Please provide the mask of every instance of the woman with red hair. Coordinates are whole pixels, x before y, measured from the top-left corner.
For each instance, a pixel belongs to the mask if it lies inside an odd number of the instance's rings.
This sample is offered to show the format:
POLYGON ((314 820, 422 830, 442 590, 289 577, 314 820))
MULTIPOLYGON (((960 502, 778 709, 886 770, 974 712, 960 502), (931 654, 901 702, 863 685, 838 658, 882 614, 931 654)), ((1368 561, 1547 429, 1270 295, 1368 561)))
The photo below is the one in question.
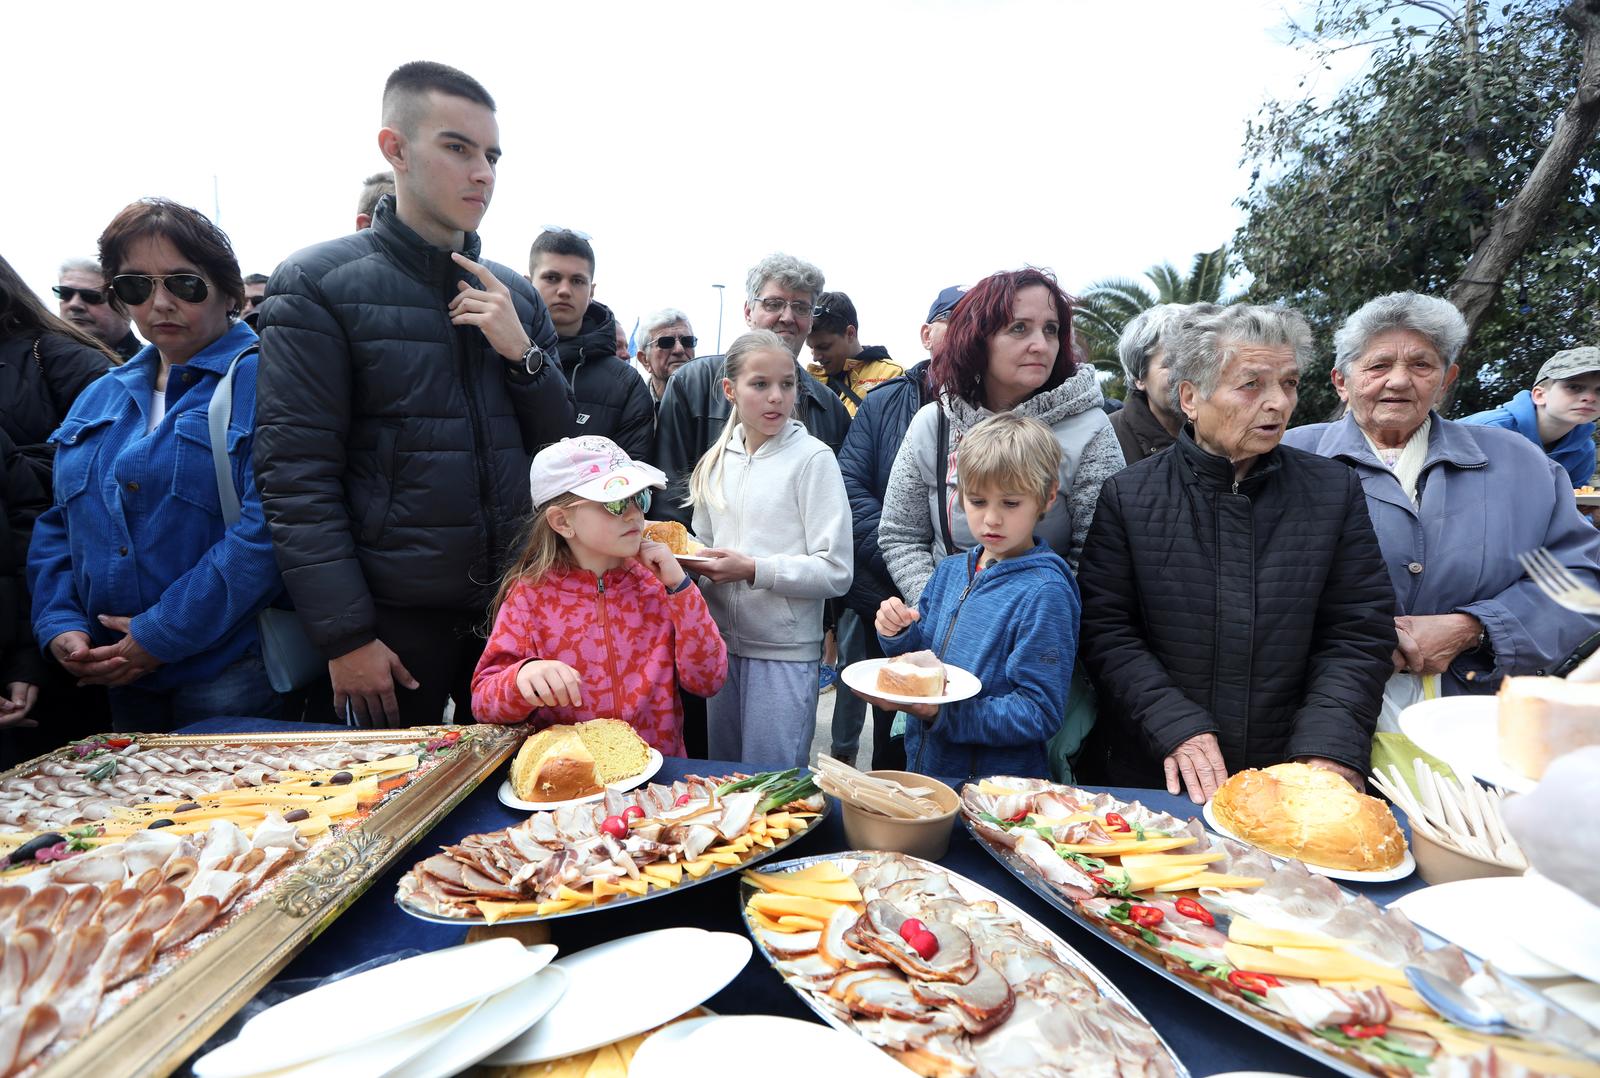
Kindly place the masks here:
POLYGON ((1101 408, 1103 400, 1092 365, 1075 361, 1071 344, 1072 303, 1050 274, 1035 268, 993 274, 969 290, 955 307, 928 374, 939 398, 916 413, 898 452, 885 495, 878 536, 885 563, 908 604, 915 603, 938 560, 979 544, 969 531, 955 491, 960 441, 981 419, 1005 411, 1039 419, 1051 428, 1063 452, 1058 489, 1036 527, 1036 535, 1076 568, 1103 481, 1126 464, 1117 438, 1101 408))

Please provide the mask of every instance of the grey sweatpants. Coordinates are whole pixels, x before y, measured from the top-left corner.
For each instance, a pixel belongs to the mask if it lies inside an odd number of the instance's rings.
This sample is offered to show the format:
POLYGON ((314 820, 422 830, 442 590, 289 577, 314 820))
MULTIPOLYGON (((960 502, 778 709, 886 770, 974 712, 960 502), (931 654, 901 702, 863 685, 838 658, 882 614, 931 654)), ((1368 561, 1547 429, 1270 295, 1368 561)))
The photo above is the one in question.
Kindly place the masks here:
POLYGON ((742 762, 764 770, 806 766, 816 723, 819 662, 764 660, 728 655, 728 678, 720 691, 706 702, 709 759, 742 762))

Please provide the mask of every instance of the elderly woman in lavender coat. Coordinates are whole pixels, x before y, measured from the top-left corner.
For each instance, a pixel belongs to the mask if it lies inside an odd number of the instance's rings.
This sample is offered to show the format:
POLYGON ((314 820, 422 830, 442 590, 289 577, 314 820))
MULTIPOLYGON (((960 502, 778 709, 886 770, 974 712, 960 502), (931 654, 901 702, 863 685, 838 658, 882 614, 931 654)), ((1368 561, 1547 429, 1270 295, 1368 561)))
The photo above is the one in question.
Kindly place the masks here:
POLYGON ((1439 677, 1442 694, 1493 693, 1503 675, 1546 674, 1600 628, 1600 618, 1569 612, 1544 597, 1522 571, 1516 555, 1543 546, 1584 582, 1600 587, 1600 533, 1578 513, 1567 474, 1516 432, 1446 421, 1434 409, 1459 372, 1455 361, 1466 341, 1467 326, 1456 308, 1442 299, 1399 292, 1370 301, 1347 320, 1336 334, 1333 384, 1349 408, 1343 420, 1291 429, 1283 443, 1345 461, 1358 472, 1397 600, 1395 677, 1439 677))

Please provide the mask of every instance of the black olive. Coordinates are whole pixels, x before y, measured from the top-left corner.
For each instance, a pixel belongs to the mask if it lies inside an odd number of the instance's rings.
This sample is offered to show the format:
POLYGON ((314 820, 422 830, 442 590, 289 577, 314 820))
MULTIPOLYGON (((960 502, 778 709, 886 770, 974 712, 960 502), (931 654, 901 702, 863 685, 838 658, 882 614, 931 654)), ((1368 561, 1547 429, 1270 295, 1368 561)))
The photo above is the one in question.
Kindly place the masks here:
POLYGON ((173 810, 174 814, 197 810, 201 808, 200 804, 193 802, 186 802, 176 806, 173 810))
POLYGON ((168 818, 162 818, 153 821, 147 825, 147 829, 158 829, 173 826, 175 821, 168 818))
POLYGON ((324 784, 319 780, 313 780, 309 785, 313 787, 319 787, 324 784))
POLYGON ((35 861, 35 854, 38 850, 48 848, 66 840, 64 835, 53 832, 48 832, 37 836, 16 849, 5 860, 6 866, 14 866, 35 861))
POLYGON ((340 771, 331 776, 330 780, 330 784, 341 785, 353 782, 353 775, 347 771, 340 771))
POLYGON ((293 823, 305 820, 309 818, 310 814, 306 809, 296 809, 284 815, 283 819, 287 822, 293 823))

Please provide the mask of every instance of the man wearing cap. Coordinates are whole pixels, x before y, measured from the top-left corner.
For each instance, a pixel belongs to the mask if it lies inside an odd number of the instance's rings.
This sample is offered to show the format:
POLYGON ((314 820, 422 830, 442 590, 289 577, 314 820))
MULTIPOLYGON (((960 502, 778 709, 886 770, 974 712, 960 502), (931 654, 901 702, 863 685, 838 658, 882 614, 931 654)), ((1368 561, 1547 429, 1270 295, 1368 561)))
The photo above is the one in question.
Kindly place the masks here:
POLYGON ((1521 391, 1504 405, 1461 419, 1462 423, 1500 427, 1516 431, 1538 446, 1568 473, 1575 488, 1589 485, 1596 471, 1595 421, 1600 412, 1600 348, 1589 346, 1560 351, 1549 358, 1539 370, 1533 389, 1521 391))
MULTIPOLYGON (((943 288, 931 305, 920 333, 922 343, 931 355, 902 374, 879 385, 862 401, 839 453, 840 467, 851 506, 855 564, 854 583, 844 598, 846 606, 871 625, 884 598, 900 595, 888 572, 878 546, 878 526, 888 480, 899 445, 917 411, 936 397, 926 378, 932 357, 945 333, 951 313, 967 289, 961 285, 943 288)), ((889 738, 893 714, 880 710, 875 713, 872 766, 877 769, 902 769, 905 763, 903 741, 889 738)), ((875 632, 864 633, 868 656, 882 657, 875 632)))
POLYGON ((855 416, 866 394, 880 385, 903 374, 905 369, 892 361, 884 346, 864 346, 859 342, 857 312, 849 296, 842 292, 823 292, 814 307, 812 327, 806 341, 814 360, 806 370, 836 393, 851 416, 855 416))

